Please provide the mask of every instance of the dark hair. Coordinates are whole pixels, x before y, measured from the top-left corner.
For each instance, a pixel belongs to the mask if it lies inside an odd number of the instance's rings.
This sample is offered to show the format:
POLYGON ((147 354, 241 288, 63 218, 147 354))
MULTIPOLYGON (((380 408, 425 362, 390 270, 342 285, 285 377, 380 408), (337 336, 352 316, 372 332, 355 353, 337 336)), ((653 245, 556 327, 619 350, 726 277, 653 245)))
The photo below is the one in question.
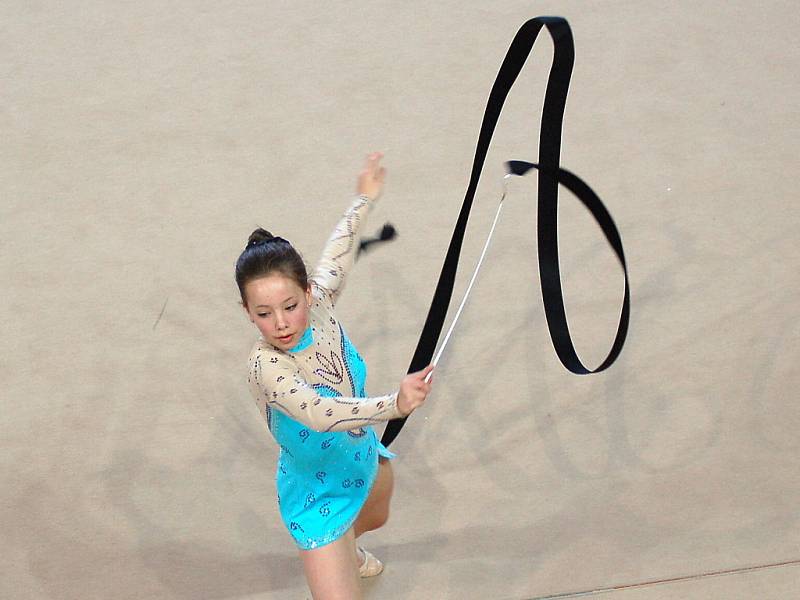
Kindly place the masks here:
POLYGON ((277 272, 293 280, 305 291, 308 287, 307 271, 301 256, 287 240, 274 236, 268 231, 258 227, 249 237, 245 248, 237 260, 235 268, 235 276, 243 303, 246 307, 245 287, 248 282, 277 272))

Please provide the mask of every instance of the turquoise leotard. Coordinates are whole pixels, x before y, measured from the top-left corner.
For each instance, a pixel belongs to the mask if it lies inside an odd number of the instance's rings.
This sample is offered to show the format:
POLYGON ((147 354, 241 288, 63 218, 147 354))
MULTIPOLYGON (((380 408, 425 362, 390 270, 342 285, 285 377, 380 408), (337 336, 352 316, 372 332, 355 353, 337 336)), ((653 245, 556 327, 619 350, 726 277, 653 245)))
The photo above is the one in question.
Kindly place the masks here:
MULTIPOLYGON (((317 432, 279 411, 267 407, 269 428, 280 446, 276 483, 280 511, 283 521, 299 547, 308 550, 330 543, 341 536, 352 526, 372 487, 377 472, 378 456, 395 458, 379 441, 372 427, 368 426, 349 431, 317 432)), ((352 380, 356 397, 365 397, 366 364, 343 331, 341 354, 352 380)), ((300 342, 288 352, 297 353, 313 343, 312 331, 309 326, 300 342)), ((341 395, 326 384, 313 384, 321 396, 335 397, 341 395)))

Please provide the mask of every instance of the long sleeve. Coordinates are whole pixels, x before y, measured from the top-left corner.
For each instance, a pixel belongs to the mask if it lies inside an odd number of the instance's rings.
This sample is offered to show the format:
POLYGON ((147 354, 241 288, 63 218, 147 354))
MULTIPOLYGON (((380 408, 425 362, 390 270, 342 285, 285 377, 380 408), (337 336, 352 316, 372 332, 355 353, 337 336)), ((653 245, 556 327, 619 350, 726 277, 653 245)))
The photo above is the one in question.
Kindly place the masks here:
POLYGON ((402 417, 397 408, 397 394, 367 398, 354 398, 322 396, 304 380, 301 372, 290 358, 277 352, 265 352, 251 357, 249 382, 252 394, 262 412, 265 405, 279 410, 316 431, 346 431, 393 419, 402 417))
POLYGON ((345 279, 355 261, 361 236, 360 229, 374 202, 366 196, 362 195, 357 197, 338 223, 326 244, 319 262, 314 270, 311 280, 329 296, 333 305, 344 286, 345 279))

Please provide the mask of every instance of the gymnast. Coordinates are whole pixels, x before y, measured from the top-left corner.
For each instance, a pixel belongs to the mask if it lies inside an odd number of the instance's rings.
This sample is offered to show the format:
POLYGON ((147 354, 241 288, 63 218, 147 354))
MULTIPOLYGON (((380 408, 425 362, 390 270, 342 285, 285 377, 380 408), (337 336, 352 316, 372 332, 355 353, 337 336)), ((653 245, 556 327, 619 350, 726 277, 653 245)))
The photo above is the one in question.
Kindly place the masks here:
POLYGON ((405 417, 423 404, 432 386, 426 379, 434 367, 406 375, 394 393, 370 398, 365 391, 366 365, 339 323, 334 307, 358 252, 361 226, 382 192, 385 176, 380 152, 369 155, 357 181, 357 197, 338 223, 313 274, 309 278, 302 258, 289 242, 261 228, 254 230, 236 264, 236 280, 245 312, 261 334, 250 353, 248 382, 256 403, 280 449, 275 480, 281 518, 298 547, 309 588, 315 600, 361 598, 359 578, 378 575, 384 567, 376 557, 355 542, 362 533, 380 528, 387 521, 394 480, 389 459, 396 457, 379 442, 372 424, 405 417))

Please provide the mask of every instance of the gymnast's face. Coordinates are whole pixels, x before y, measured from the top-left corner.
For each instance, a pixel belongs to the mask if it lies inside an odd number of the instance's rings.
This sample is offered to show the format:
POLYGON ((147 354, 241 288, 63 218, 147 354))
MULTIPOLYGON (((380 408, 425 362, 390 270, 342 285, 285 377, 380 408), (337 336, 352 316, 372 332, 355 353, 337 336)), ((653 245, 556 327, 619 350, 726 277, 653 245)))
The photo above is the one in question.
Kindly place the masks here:
POLYGON ((249 281, 245 286, 245 295, 247 302, 245 309, 249 317, 269 343, 281 350, 288 350, 298 343, 308 326, 308 316, 312 298, 310 288, 304 291, 295 280, 278 273, 274 273, 267 276, 249 281))

